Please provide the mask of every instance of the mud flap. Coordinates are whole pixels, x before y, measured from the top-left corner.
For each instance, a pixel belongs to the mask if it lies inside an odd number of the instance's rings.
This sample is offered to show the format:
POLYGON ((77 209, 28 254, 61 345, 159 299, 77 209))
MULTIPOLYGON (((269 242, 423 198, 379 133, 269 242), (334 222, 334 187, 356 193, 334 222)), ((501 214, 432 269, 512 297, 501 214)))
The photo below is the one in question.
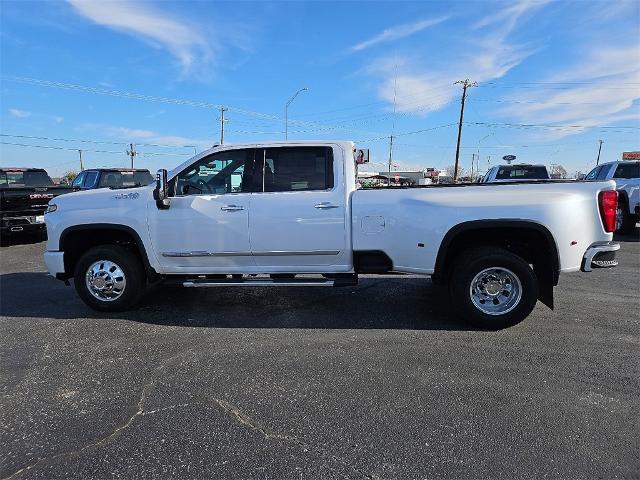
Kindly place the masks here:
POLYGON ((534 272, 538 280, 538 300, 552 310, 554 309, 553 290, 555 284, 557 283, 555 277, 553 269, 547 262, 543 262, 542 265, 538 264, 534 264, 534 272))

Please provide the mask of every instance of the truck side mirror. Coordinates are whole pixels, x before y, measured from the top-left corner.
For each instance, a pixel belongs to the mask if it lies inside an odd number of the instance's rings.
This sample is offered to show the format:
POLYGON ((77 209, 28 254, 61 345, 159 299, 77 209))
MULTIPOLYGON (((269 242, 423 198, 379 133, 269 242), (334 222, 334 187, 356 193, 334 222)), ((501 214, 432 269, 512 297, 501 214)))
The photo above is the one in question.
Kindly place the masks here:
POLYGON ((156 178, 156 186, 153 192, 153 196, 156 201, 157 209, 168 209, 170 205, 170 200, 168 195, 167 169, 161 169, 157 171, 156 178))

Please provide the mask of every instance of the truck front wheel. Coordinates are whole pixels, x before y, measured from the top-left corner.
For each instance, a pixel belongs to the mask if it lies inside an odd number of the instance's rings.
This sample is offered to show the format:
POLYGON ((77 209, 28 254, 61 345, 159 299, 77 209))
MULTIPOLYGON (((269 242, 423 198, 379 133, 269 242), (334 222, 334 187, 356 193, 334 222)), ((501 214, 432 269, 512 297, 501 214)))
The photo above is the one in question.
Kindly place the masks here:
POLYGON ((126 249, 115 245, 105 245, 92 248, 83 255, 77 262, 74 275, 74 285, 81 299, 91 308, 102 311, 121 311, 129 309, 137 303, 144 291, 145 283, 144 269, 137 257, 126 249))
POLYGON ((450 279, 449 288, 452 302, 458 314, 466 321, 477 327, 488 329, 501 329, 517 324, 526 318, 534 308, 538 297, 538 283, 534 272, 524 259, 504 249, 491 247, 480 247, 463 252, 457 260, 450 279))

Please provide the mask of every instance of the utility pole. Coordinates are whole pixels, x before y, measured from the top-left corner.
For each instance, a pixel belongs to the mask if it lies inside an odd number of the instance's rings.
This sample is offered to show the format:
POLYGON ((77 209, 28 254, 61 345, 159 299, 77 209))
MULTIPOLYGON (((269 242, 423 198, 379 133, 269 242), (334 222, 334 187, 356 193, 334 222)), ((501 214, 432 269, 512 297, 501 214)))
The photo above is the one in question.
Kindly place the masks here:
POLYGON ((388 186, 391 186, 391 177, 392 157, 393 142, 394 136, 392 135, 388 138, 390 138, 389 154, 388 167, 388 186))
POLYGON ((470 174, 471 181, 473 181, 474 166, 475 160, 475 153, 472 153, 471 171, 470 174))
POLYGON ((131 167, 133 170, 134 166, 134 158, 137 154, 136 150, 135 149, 135 145, 131 143, 130 145, 130 149, 126 151, 127 155, 131 157, 131 167))
POLYGON ((224 117, 224 114, 228 109, 221 105, 220 108, 220 145, 224 144, 224 125, 226 121, 224 117))
POLYGON ((84 170, 83 166, 82 155, 82 150, 78 150, 79 155, 80 167, 80 171, 82 171, 84 170))
POLYGON ((289 106, 301 92, 310 90, 306 87, 303 87, 298 90, 293 96, 289 98, 285 105, 285 141, 288 140, 288 110, 289 106))
POLYGON ((468 88, 477 86, 477 82, 472 82, 468 79, 463 80, 454 82, 454 84, 461 84, 463 87, 463 91, 461 101, 461 106, 458 132, 456 152, 453 181, 456 182, 458 177, 459 158, 461 137, 463 119, 465 102, 468 88))
POLYGON ((599 142, 599 148, 597 157, 596 166, 600 165, 599 164, 600 157, 601 151, 603 140, 600 139, 599 142))

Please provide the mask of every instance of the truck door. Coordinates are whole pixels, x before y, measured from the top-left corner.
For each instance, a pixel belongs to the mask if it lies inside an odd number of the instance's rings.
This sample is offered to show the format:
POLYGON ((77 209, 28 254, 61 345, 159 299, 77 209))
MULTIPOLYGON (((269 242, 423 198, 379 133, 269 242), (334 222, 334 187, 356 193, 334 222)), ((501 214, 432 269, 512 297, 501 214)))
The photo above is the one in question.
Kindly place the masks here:
POLYGON ((251 191, 253 187, 254 149, 236 149, 214 153, 199 160, 178 174, 171 182, 173 190, 169 209, 159 210, 153 201, 149 204, 149 228, 156 255, 165 273, 226 273, 245 270, 254 266, 249 243, 248 218, 251 206, 251 191))
POLYGON ((253 194, 252 207, 249 216, 249 233, 252 253, 257 265, 268 271, 293 271, 322 272, 348 271, 351 267, 351 257, 345 221, 346 207, 341 150, 336 148, 339 161, 334 161, 334 148, 326 146, 287 146, 256 149, 256 162, 257 192, 253 194))

